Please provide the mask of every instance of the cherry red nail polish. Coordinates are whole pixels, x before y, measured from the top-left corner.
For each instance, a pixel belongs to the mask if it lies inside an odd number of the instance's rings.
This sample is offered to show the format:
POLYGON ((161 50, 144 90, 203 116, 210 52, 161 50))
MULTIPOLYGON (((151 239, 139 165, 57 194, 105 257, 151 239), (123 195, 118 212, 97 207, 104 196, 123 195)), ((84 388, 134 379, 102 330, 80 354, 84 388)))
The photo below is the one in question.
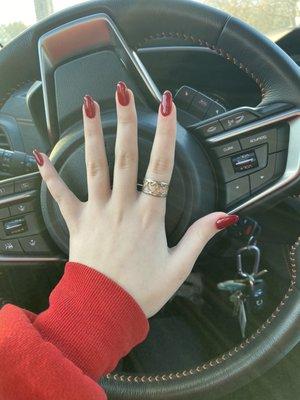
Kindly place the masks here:
POLYGON ((234 214, 233 215, 229 215, 221 218, 216 221, 216 227, 221 230, 222 229, 226 228, 238 222, 239 218, 239 216, 234 214))
POLYGON ((172 93, 168 90, 163 93, 161 104, 160 110, 161 108, 161 113, 163 116, 167 116, 171 113, 172 109, 172 93))
POLYGON ((89 95, 85 95, 84 98, 84 106, 85 112, 88 118, 94 118, 96 113, 95 104, 93 98, 89 95))
POLYGON ((38 165, 42 166, 44 164, 44 160, 40 152, 36 149, 34 149, 33 152, 33 154, 37 163, 38 163, 38 165))
POLYGON ((117 95, 119 103, 123 106, 127 106, 129 104, 130 98, 128 90, 126 84, 122 81, 120 81, 117 85, 117 95))

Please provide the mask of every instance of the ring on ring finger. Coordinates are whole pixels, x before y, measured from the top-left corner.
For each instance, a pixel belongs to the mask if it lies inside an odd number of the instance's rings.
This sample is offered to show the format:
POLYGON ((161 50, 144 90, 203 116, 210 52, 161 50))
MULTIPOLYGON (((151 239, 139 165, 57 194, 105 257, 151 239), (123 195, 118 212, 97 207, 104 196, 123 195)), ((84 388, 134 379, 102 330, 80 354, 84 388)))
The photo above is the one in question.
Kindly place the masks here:
POLYGON ((142 190, 143 193, 156 197, 160 197, 165 198, 167 195, 169 187, 169 183, 162 181, 155 180, 147 178, 144 178, 142 190))

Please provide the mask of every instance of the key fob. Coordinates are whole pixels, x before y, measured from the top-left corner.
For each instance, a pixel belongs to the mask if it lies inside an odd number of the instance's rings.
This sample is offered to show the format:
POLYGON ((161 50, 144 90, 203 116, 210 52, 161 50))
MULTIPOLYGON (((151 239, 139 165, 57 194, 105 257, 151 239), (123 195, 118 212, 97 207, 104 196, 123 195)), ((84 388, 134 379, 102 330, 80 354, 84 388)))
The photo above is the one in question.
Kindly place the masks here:
POLYGON ((264 280, 263 279, 259 279, 254 282, 253 281, 253 285, 249 287, 246 300, 246 304, 248 309, 250 313, 255 315, 260 313, 264 310, 265 306, 266 298, 266 285, 264 280))

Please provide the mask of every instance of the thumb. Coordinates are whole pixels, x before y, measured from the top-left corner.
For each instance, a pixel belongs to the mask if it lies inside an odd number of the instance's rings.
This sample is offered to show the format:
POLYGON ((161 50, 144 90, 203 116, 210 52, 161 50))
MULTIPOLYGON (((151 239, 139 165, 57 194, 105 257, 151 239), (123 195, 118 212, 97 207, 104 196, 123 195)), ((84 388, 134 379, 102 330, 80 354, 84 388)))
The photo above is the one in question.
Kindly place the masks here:
POLYGON ((189 228, 177 246, 172 249, 176 263, 179 263, 179 268, 192 268, 197 258, 208 241, 218 232, 236 223, 240 218, 236 215, 229 215, 223 212, 216 212, 209 214, 193 223, 189 228))

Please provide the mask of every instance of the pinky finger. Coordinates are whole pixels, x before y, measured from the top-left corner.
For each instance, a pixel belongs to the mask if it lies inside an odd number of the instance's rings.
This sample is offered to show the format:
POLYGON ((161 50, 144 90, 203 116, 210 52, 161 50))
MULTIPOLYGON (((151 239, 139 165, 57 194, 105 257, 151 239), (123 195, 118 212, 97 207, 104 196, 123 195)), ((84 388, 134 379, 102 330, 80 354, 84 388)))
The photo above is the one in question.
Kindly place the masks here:
POLYGON ((54 199, 57 203, 64 218, 68 226, 70 221, 76 216, 81 203, 80 201, 68 187, 58 174, 55 168, 49 159, 46 154, 42 153, 35 149, 33 150, 33 154, 37 162, 38 167, 43 180, 44 180, 49 191, 54 199))

